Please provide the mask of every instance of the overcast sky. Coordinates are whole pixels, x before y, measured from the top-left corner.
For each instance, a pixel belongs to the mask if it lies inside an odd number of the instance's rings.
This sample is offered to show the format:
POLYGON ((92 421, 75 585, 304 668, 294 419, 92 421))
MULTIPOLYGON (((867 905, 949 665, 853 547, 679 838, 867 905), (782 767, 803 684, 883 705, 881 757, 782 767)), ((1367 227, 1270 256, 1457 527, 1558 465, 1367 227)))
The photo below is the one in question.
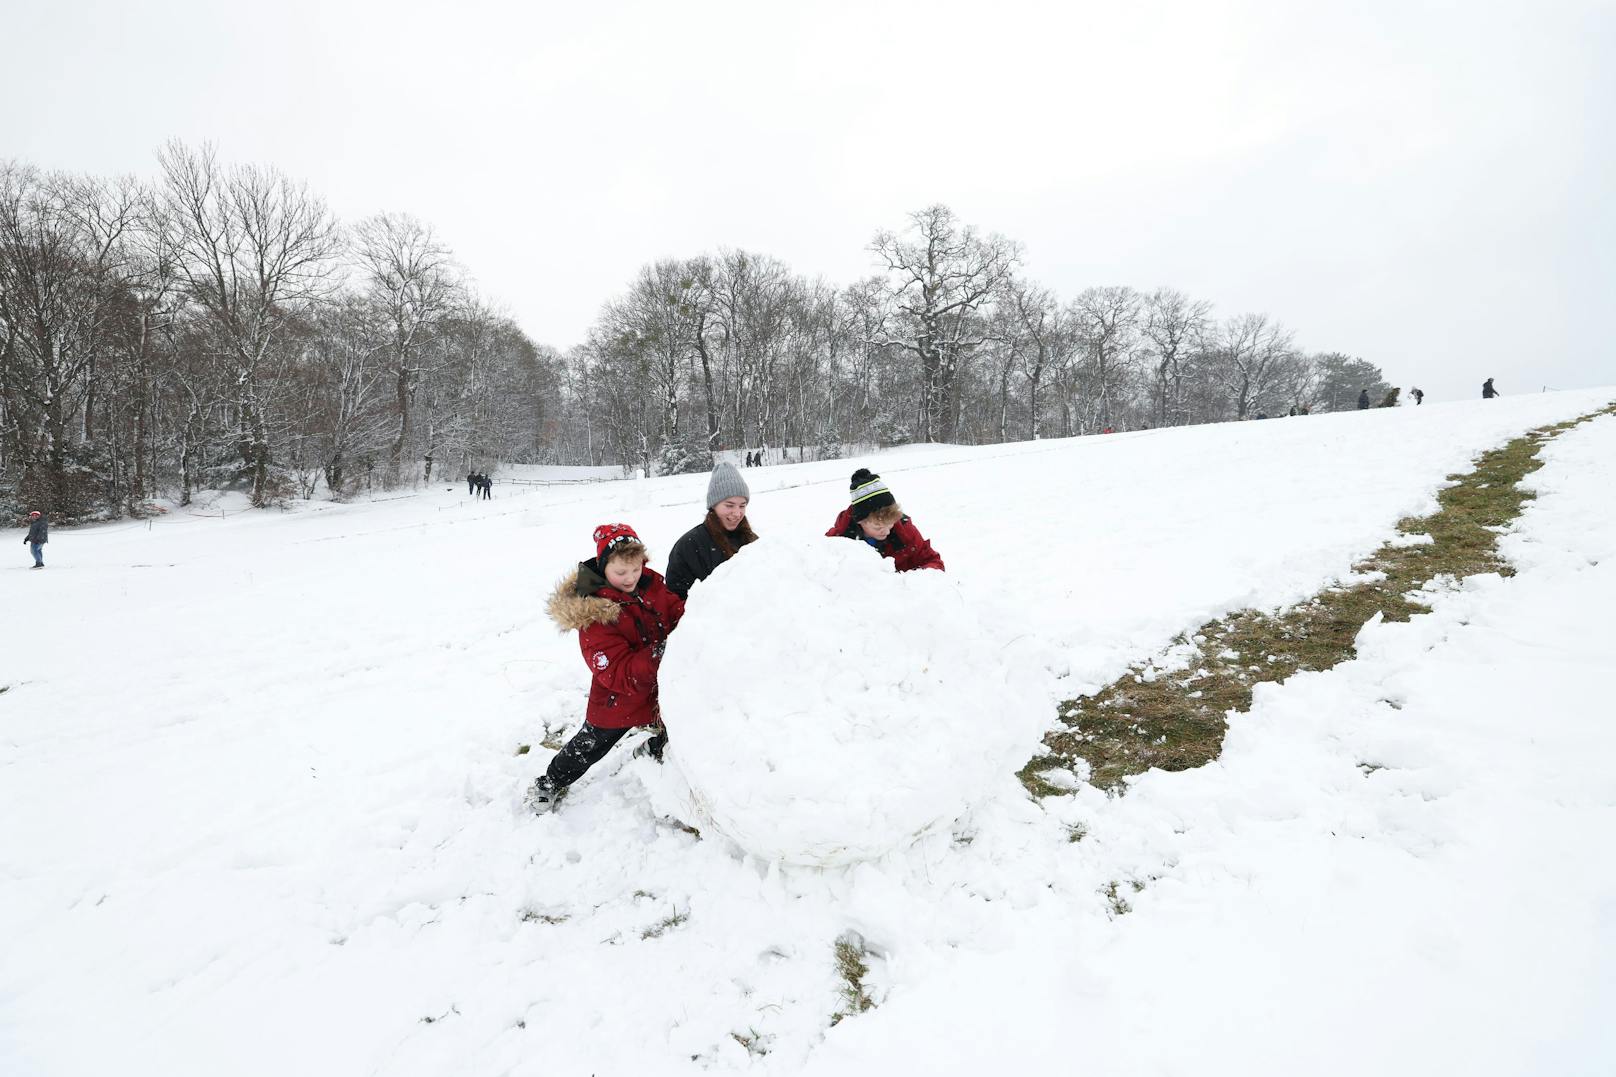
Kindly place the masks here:
POLYGON ((345 221, 391 209, 430 221, 479 283, 536 341, 569 348, 644 262, 734 246, 778 256, 798 272, 845 284, 874 271, 866 247, 877 228, 902 228, 908 212, 943 201, 970 224, 1023 242, 1026 274, 1068 298, 1089 285, 1171 286, 1214 303, 1220 316, 1263 311, 1285 323, 1306 350, 1341 350, 1379 363, 1393 384, 1422 386, 1433 399, 1475 396, 1489 374, 1504 393, 1616 383, 1616 0, 1523 3, 1080 2, 641 3, 295 0, 251 5, 202 0, 61 0, 6 5, 7 56, 0 70, 0 154, 50 169, 155 176, 155 149, 168 138, 216 142, 222 160, 271 164, 310 183, 345 221))

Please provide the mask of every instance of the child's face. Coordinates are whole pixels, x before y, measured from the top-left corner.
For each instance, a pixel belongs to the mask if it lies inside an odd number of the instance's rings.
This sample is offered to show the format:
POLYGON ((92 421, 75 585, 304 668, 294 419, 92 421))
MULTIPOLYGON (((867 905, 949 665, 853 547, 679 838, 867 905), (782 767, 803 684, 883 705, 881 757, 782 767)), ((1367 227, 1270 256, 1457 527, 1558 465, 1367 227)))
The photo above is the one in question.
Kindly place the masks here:
POLYGON ((605 569, 605 575, 608 583, 613 587, 623 592, 632 593, 641 577, 645 561, 642 556, 636 554, 626 557, 615 557, 609 560, 605 569))
POLYGON ((878 523, 869 518, 859 520, 859 526, 865 536, 876 541, 882 541, 890 534, 895 522, 890 520, 878 523))
POLYGON ((713 510, 727 532, 735 530, 745 515, 748 502, 748 498, 740 496, 727 498, 718 502, 713 506, 713 510))

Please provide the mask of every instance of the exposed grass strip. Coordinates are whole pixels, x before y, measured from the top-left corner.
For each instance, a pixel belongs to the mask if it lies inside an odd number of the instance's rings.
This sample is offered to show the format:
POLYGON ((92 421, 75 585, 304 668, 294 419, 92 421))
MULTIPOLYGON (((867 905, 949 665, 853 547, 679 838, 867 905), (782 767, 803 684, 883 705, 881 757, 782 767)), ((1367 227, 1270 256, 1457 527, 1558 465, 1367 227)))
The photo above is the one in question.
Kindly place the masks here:
POLYGON ((843 999, 843 1009, 833 1015, 831 1021, 833 1027, 846 1017, 866 1012, 875 1005, 863 982, 869 971, 868 963, 864 960, 868 952, 864 943, 855 933, 850 932, 837 939, 833 948, 836 967, 843 984, 841 991, 843 999))
POLYGON ((1558 435, 1601 414, 1616 414, 1616 404, 1577 419, 1536 429, 1480 456, 1472 472, 1447 476, 1452 484, 1440 492, 1438 512, 1400 520, 1398 537, 1352 568, 1360 579, 1325 590, 1310 600, 1275 614, 1246 609, 1208 623, 1174 642, 1173 654, 1191 651, 1187 665, 1176 660, 1171 671, 1158 670, 1153 662, 1142 663, 1094 695, 1068 700, 1059 705, 1059 727, 1044 737, 1045 752, 1030 761, 1019 776, 1035 797, 1068 792, 1039 776, 1053 769, 1080 770, 1078 759, 1088 764, 1090 784, 1119 793, 1128 777, 1155 767, 1173 772, 1201 766, 1220 754, 1229 711, 1247 711, 1256 683, 1284 681, 1298 671, 1324 671, 1355 656, 1354 642, 1361 628, 1378 612, 1388 621, 1405 621, 1428 608, 1420 597, 1429 583, 1484 573, 1515 574, 1497 552, 1497 538, 1534 495, 1517 485, 1542 465, 1539 449, 1558 435))
POLYGON ((643 929, 640 934, 641 940, 648 940, 662 937, 666 933, 680 926, 688 920, 688 914, 676 910, 674 913, 643 929))

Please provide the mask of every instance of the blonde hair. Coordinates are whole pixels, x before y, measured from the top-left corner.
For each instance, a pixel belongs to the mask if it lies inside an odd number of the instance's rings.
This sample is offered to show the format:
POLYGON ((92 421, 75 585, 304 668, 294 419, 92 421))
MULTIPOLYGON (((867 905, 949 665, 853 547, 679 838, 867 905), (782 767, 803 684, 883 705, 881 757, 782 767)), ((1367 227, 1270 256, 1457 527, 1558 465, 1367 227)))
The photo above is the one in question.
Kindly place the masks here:
POLYGON ((643 563, 648 563, 650 559, 649 551, 643 544, 636 542, 621 543, 612 549, 608 554, 605 561, 599 565, 602 573, 611 561, 638 556, 643 563))
POLYGON ((895 503, 890 505, 882 507, 871 512, 861 519, 875 527, 887 524, 894 524, 903 518, 904 514, 900 505, 895 503))

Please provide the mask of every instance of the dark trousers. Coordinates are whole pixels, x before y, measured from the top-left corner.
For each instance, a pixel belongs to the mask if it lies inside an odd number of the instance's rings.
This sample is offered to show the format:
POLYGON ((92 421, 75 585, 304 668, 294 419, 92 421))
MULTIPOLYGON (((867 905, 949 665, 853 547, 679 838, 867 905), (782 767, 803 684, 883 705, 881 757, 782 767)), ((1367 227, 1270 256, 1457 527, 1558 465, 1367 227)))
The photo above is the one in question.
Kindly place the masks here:
MULTIPOLYGON (((564 788, 576 781, 591 767, 598 762, 633 728, 646 727, 606 728, 597 727, 586 721, 579 730, 563 747, 548 765, 547 774, 557 788, 564 788)), ((667 737, 661 726, 651 726, 654 735, 646 745, 653 757, 660 761, 667 737)))
POLYGON ((606 755, 615 744, 628 732, 627 728, 599 728, 586 721, 548 765, 547 774, 558 788, 569 786, 606 755))

